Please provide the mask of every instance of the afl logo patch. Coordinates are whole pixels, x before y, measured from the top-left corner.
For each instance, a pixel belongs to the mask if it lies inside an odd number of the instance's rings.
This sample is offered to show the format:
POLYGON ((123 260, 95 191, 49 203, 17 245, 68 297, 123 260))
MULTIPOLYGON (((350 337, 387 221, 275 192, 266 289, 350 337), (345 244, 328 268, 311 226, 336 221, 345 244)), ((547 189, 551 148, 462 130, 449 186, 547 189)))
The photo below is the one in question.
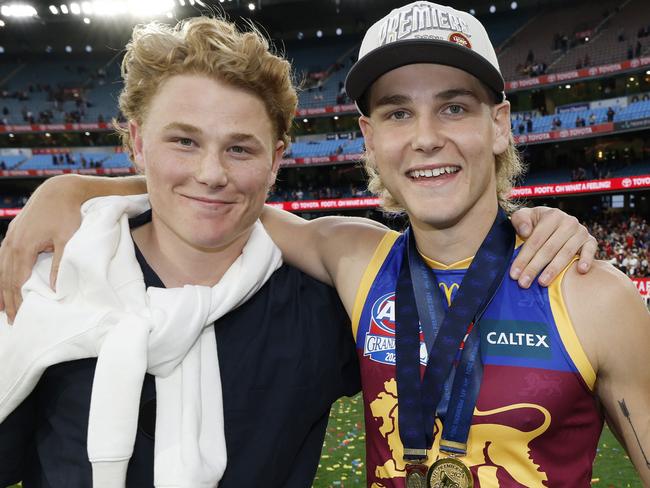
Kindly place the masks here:
MULTIPOLYGON (((378 298, 372 305, 369 328, 365 334, 364 345, 364 356, 373 361, 388 365, 395 365, 396 360, 395 347, 395 334, 396 308, 395 293, 388 293, 378 298)), ((421 365, 427 365, 427 351, 422 332, 420 329, 420 359, 421 365)))
POLYGON ((372 307, 372 326, 373 332, 383 335, 394 337, 395 335, 395 293, 389 293, 376 300, 372 307))
POLYGON ((450 35, 448 39, 449 41, 454 43, 459 44, 470 49, 472 48, 471 44, 469 40, 465 35, 461 33, 456 32, 451 34, 450 35))

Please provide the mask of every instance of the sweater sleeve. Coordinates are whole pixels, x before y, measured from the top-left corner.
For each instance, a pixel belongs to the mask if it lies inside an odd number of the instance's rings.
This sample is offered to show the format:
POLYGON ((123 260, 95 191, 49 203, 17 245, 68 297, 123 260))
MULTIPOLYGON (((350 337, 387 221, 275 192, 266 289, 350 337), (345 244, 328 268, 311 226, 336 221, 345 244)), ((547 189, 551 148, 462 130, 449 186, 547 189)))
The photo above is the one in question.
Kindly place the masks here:
POLYGON ((34 449, 35 413, 35 405, 34 394, 27 397, 0 425, 0 487, 6 487, 21 481, 29 458, 34 449))

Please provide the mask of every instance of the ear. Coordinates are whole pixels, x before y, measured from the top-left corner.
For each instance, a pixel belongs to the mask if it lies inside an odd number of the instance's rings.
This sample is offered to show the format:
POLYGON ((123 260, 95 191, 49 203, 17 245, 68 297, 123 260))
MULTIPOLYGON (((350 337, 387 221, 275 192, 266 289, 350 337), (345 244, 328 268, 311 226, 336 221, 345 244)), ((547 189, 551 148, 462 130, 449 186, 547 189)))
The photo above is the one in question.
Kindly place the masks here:
POLYGON ((143 150, 142 131, 140 125, 136 122, 132 120, 129 120, 128 125, 129 132, 131 141, 131 145, 133 150, 135 160, 133 162, 139 172, 144 173, 145 169, 143 150))
POLYGON ((502 103, 497 105, 493 108, 494 135, 493 150, 493 154, 498 155, 506 151, 509 145, 511 137, 510 105, 508 100, 502 103))
POLYGON ((372 124, 372 120, 367 116, 363 115, 359 117, 359 125, 364 138, 364 142, 366 149, 367 159, 370 161, 374 161, 374 129, 372 124))
POLYGON ((271 187, 275 182, 279 169, 285 150, 285 144, 281 139, 276 144, 276 146, 273 154, 273 158, 271 172, 269 175, 268 186, 271 187))

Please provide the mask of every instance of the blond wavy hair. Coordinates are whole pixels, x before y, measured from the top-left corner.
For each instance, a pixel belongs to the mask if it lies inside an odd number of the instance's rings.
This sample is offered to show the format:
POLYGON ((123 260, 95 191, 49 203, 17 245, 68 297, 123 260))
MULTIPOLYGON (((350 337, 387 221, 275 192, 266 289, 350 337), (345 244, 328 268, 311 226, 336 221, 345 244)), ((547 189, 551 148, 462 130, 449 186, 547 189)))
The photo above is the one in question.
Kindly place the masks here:
MULTIPOLYGON (((124 86, 119 96, 119 108, 124 116, 140 125, 145 120, 149 106, 161 83, 173 76, 183 74, 193 74, 204 75, 246 90, 260 98, 265 106, 277 139, 283 141, 288 148, 289 131, 297 106, 297 94, 293 83, 291 66, 289 62, 276 53, 265 37, 251 24, 249 31, 240 31, 233 23, 221 18, 201 16, 181 21, 174 27, 156 22, 136 26, 126 47, 121 69, 124 86)), ((134 160, 133 148, 128 129, 113 122, 132 161, 134 160)))
MULTIPOLYGON (((513 137, 510 134, 510 140, 507 149, 499 155, 495 155, 496 175, 496 189, 499 205, 507 212, 512 212, 518 208, 519 204, 509 196, 513 186, 518 178, 524 173, 525 167, 515 146, 513 137)), ((391 213, 404 213, 406 209, 390 193, 383 183, 374 163, 369 157, 367 151, 362 159, 365 170, 368 176, 368 190, 381 198, 381 206, 384 211, 391 213)))

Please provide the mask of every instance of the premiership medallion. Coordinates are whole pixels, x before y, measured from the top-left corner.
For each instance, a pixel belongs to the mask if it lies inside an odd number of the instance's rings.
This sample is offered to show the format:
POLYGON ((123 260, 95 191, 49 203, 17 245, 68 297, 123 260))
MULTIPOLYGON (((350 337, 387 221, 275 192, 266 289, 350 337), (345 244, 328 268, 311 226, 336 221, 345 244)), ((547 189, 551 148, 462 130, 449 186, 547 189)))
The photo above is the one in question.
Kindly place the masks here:
POLYGON ((427 482, 427 487, 432 488, 473 488, 474 484, 472 474, 466 465, 456 458, 449 457, 440 459, 433 464, 429 470, 427 482))
POLYGON ((426 488, 427 478, 428 466, 421 464, 406 464, 406 488, 426 488))

